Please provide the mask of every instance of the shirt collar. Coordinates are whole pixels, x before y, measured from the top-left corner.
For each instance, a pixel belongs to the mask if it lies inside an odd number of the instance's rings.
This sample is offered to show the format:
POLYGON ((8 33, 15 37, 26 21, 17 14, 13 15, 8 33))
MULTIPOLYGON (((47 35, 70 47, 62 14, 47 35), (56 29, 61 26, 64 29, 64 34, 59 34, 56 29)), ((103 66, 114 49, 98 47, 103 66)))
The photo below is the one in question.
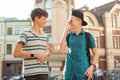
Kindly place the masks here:
MULTIPOLYGON (((84 29, 83 28, 80 33, 78 35, 82 34, 83 36, 85 33, 84 29)), ((76 35, 74 30, 72 30, 71 33, 72 34, 76 35)))
POLYGON ((33 32, 31 33, 37 36, 39 36, 43 34, 44 33, 39 34, 36 34, 32 29, 31 27, 30 31, 33 32))

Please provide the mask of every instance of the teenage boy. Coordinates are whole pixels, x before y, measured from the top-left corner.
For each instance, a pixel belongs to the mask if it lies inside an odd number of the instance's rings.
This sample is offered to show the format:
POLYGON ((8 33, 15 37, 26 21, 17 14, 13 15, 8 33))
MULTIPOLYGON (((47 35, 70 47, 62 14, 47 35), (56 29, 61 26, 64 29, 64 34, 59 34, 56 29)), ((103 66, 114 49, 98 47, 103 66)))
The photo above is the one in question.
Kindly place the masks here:
POLYGON ((34 8, 36 9, 32 10, 31 14, 31 18, 33 22, 33 25, 30 30, 24 31, 20 36, 14 51, 14 57, 24 58, 23 64, 24 72, 23 72, 25 80, 48 80, 49 69, 48 68, 48 62, 47 60, 50 55, 50 51, 51 53, 54 49, 54 47, 51 43, 51 45, 46 44, 48 43, 48 39, 47 35, 42 32, 42 28, 44 27, 46 22, 46 18, 48 17, 48 13, 44 10, 40 8, 34 8))
POLYGON ((65 53, 66 47, 67 45, 68 47, 68 51, 65 64, 64 71, 63 70, 64 75, 64 79, 67 80, 91 80, 93 71, 95 68, 95 66, 97 62, 99 57, 95 43, 95 41, 92 34, 89 35, 90 40, 90 44, 89 44, 93 54, 93 59, 91 65, 89 62, 88 55, 87 57, 87 52, 86 47, 87 49, 86 43, 87 45, 86 40, 85 33, 86 33, 82 27, 82 26, 86 26, 88 22, 84 21, 84 16, 82 12, 80 10, 76 9, 72 11, 72 13, 71 20, 69 20, 66 27, 60 42, 60 50, 59 48, 60 53, 65 53), (68 37, 69 34, 69 39, 68 37))

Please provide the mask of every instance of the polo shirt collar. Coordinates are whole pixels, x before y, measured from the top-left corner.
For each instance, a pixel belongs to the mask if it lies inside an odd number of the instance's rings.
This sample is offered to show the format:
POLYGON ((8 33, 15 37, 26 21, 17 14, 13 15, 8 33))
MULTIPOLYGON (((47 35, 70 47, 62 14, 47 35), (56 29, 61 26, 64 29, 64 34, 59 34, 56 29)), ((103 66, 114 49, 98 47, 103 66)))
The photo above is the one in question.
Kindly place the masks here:
MULTIPOLYGON (((82 34, 83 36, 85 33, 84 29, 83 28, 80 33, 78 35, 82 34)), ((76 35, 74 29, 73 31, 72 29, 71 34, 76 35)))
POLYGON ((31 33, 37 36, 39 36, 43 34, 43 32, 40 33, 42 34, 36 34, 32 29, 31 27, 30 29, 31 33))

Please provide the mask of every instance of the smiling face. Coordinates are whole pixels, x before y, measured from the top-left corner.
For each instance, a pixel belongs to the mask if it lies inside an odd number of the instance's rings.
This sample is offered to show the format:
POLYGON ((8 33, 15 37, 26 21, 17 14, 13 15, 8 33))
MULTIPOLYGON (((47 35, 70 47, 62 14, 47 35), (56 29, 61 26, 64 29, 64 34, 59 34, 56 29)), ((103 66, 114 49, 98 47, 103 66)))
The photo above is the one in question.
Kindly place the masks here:
POLYGON ((37 25, 41 28, 45 26, 46 20, 47 18, 44 16, 40 17, 41 18, 37 17, 36 16, 36 21, 37 25))
POLYGON ((37 28, 41 28, 44 27, 46 22, 46 18, 48 17, 48 13, 44 10, 40 8, 35 8, 35 9, 31 11, 31 18, 33 22, 33 25, 39 27, 37 28))

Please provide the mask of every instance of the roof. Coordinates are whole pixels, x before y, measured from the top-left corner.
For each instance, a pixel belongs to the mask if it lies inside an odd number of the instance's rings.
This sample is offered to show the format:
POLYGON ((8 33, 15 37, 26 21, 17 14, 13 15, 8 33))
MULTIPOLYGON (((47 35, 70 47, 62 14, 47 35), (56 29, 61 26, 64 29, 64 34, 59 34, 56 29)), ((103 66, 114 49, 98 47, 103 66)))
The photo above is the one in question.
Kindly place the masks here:
POLYGON ((104 23, 105 22, 104 19, 104 15, 103 15, 106 11, 110 11, 114 6, 116 4, 120 4, 120 1, 119 0, 115 0, 115 1, 110 2, 100 6, 96 7, 93 9, 91 9, 91 12, 95 15, 99 22, 99 25, 105 26, 104 23))
POLYGON ((0 22, 31 22, 31 20, 29 18, 25 20, 24 19, 22 20, 15 18, 4 18, 0 17, 0 22))
POLYGON ((107 12, 105 11, 110 11, 113 7, 115 4, 120 4, 120 1, 119 0, 115 0, 115 1, 110 2, 100 6, 93 8, 91 11, 102 13, 107 12))

